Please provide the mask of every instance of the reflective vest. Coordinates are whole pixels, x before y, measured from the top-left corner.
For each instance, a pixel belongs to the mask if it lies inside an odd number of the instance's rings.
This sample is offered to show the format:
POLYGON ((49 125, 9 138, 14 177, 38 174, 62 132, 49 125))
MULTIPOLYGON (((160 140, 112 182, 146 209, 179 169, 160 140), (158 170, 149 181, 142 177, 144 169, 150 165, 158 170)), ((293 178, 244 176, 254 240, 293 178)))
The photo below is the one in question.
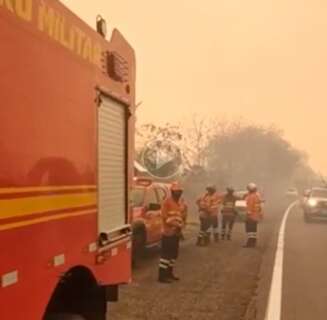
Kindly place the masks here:
POLYGON ((196 202, 199 208, 200 216, 203 217, 218 215, 220 203, 221 203, 221 197, 217 192, 211 195, 207 193, 200 197, 196 202))
POLYGON ((177 202, 170 197, 165 200, 162 207, 163 232, 163 235, 170 236, 176 235, 180 233, 185 224, 186 220, 187 212, 187 207, 184 200, 182 198, 177 202))
POLYGON ((240 199, 234 195, 230 195, 228 194, 223 198, 222 205, 223 205, 222 210, 222 214, 228 216, 235 215, 236 213, 235 207, 237 199, 238 200, 240 199))
POLYGON ((247 210, 247 217, 252 220, 256 221, 260 221, 261 220, 263 215, 262 210, 262 201, 260 195, 256 192, 254 193, 249 193, 246 198, 247 210))

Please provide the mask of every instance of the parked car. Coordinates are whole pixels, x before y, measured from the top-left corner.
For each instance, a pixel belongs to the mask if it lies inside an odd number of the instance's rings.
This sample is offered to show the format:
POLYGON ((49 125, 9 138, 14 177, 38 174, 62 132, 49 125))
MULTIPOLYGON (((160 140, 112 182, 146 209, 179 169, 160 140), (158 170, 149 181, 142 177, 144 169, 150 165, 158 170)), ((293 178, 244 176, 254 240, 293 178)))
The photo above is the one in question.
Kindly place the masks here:
POLYGON ((286 197, 291 198, 295 198, 299 196, 298 190, 295 188, 289 188, 286 192, 286 197))
POLYGON ((238 214, 237 220, 244 221, 245 221, 246 217, 246 213, 247 209, 245 198, 248 193, 247 191, 238 191, 237 193, 236 191, 236 196, 242 200, 240 200, 236 201, 235 207, 238 214))
POLYGON ((309 197, 310 197, 311 189, 306 189, 306 191, 305 189, 303 193, 299 198, 299 205, 303 210, 304 208, 306 203, 309 197))
POLYGON ((169 194, 169 185, 155 182, 148 178, 135 178, 130 200, 132 209, 131 210, 131 218, 133 237, 133 252, 134 258, 142 254, 146 248, 148 248, 159 245, 161 239, 162 229, 162 221, 161 210, 162 202, 166 199, 169 194))
MULTIPOLYGON (((238 191, 237 193, 236 191, 236 196, 241 200, 236 201, 236 203, 235 205, 237 213, 238 213, 237 220, 241 221, 245 221, 246 220, 247 212, 246 197, 248 193, 248 191, 238 191)), ((263 208, 265 201, 263 194, 262 192, 261 194, 261 198, 262 200, 261 205, 263 208)))
POLYGON ((304 219, 306 222, 310 222, 316 219, 316 220, 323 219, 327 219, 327 188, 312 188, 309 195, 308 196, 304 198, 303 207, 303 211, 304 219))

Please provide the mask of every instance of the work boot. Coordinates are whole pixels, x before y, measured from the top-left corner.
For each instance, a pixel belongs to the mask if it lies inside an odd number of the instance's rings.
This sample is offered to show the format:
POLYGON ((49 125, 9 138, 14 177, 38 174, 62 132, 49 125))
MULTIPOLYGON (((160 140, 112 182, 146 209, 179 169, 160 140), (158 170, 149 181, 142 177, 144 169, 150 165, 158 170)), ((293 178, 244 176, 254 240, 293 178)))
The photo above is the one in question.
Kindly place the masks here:
POLYGON ((196 246, 203 246, 203 238, 199 236, 197 239, 196 246))
POLYGON ((251 246, 251 240, 249 237, 246 243, 243 247, 244 248, 250 248, 251 246))
POLYGON ((175 275, 174 276, 173 267, 170 267, 168 270, 169 275, 169 279, 174 281, 178 281, 181 279, 175 275))
POLYGON ((255 238, 252 239, 251 247, 254 248, 256 247, 257 243, 257 239, 255 238))
POLYGON ((203 240, 203 246, 208 246, 210 242, 210 235, 206 235, 203 240))
POLYGON ((222 234, 222 235, 221 239, 224 240, 225 240, 225 234, 222 234))
POLYGON ((159 269, 158 282, 163 283, 168 283, 166 284, 172 283, 172 279, 170 279, 169 275, 168 271, 169 273, 168 269, 160 268, 159 269))
POLYGON ((256 239, 255 238, 251 238, 248 240, 247 247, 250 248, 255 248, 256 246, 256 239))
POLYGON ((180 279, 180 278, 173 274, 172 273, 171 279, 174 281, 179 281, 180 279))
POLYGON ((231 240, 231 235, 229 233, 227 236, 227 240, 231 240))
POLYGON ((216 233, 214 235, 214 240, 216 243, 219 242, 219 235, 220 234, 216 233))

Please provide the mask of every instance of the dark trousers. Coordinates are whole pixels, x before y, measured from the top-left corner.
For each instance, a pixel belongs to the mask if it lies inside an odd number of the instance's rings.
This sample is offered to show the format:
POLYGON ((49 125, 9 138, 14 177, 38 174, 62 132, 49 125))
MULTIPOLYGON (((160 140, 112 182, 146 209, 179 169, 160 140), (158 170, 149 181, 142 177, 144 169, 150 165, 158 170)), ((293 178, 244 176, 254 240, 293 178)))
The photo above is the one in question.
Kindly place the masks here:
POLYGON ((219 228, 218 230, 219 226, 218 216, 217 214, 215 215, 210 217, 210 224, 212 228, 214 233, 219 233, 219 228))
POLYGON ((167 271, 173 268, 176 260, 178 258, 179 252, 179 247, 180 237, 179 235, 167 236, 163 235, 162 237, 161 244, 161 256, 159 264, 159 269, 164 270, 162 271, 167 271))
POLYGON ((235 221, 235 216, 234 214, 232 215, 223 215, 222 226, 222 235, 225 236, 226 234, 226 230, 228 227, 227 235, 231 235, 235 221))
POLYGON ((257 234, 258 222, 254 220, 251 219, 247 219, 245 223, 245 227, 247 235, 248 235, 248 239, 257 239, 257 234))
POLYGON ((180 239, 179 235, 167 236, 163 235, 165 236, 162 236, 161 245, 161 257, 165 259, 171 260, 172 259, 176 260, 178 258, 179 252, 179 243, 180 239))
POLYGON ((200 217, 200 230, 199 237, 202 238, 203 238, 209 235, 209 231, 210 227, 212 227, 214 235, 219 233, 219 228, 218 215, 213 215, 215 216, 200 217))

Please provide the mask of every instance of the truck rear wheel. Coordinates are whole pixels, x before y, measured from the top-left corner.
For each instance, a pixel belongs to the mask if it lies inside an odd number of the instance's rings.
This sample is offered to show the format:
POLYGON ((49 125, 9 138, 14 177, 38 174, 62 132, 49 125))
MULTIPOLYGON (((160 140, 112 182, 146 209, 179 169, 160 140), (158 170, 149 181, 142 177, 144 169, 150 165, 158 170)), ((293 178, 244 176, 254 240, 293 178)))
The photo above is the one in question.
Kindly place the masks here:
POLYGON ((61 277, 50 299, 45 312, 44 320, 105 320, 107 311, 106 288, 99 286, 93 274, 86 267, 74 267, 61 277))
POLYGON ((132 259, 133 265, 134 265, 137 259, 143 256, 145 252, 146 238, 146 234, 144 228, 140 227, 138 227, 133 230, 132 250, 132 259))
POLYGON ((85 318, 79 315, 69 314, 53 314, 48 316, 43 320, 85 320, 85 318))

